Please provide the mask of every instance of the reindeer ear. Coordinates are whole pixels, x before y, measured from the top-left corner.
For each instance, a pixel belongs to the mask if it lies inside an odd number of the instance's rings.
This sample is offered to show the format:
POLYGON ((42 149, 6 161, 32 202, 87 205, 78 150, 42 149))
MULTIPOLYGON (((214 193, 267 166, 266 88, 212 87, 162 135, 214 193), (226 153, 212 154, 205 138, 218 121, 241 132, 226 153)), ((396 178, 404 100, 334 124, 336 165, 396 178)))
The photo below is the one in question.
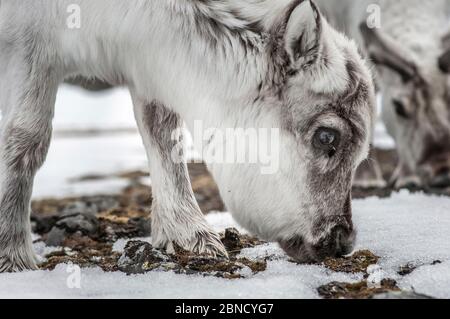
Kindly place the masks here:
POLYGON ((364 39, 369 56, 373 62, 377 65, 386 67, 399 74, 405 83, 419 77, 418 69, 414 62, 405 57, 404 50, 395 43, 394 40, 383 34, 376 28, 369 28, 365 22, 360 25, 360 30, 364 39))
POLYGON ((285 28, 284 39, 285 49, 292 63, 295 68, 305 68, 313 64, 317 61, 321 49, 322 33, 322 21, 320 12, 314 3, 308 0, 296 0, 288 10, 287 18, 285 21, 285 28))

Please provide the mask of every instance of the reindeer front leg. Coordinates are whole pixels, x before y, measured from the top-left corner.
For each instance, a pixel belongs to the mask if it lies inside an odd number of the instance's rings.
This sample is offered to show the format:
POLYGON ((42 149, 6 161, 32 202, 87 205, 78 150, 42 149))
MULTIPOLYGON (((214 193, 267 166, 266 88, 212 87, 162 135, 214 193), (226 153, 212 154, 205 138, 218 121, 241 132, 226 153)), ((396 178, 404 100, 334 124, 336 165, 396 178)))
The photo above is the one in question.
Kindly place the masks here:
POLYGON ((390 183, 396 190, 403 189, 408 189, 413 190, 422 188, 423 185, 420 177, 409 168, 408 165, 400 160, 394 172, 391 177, 390 183))
POLYGON ((2 111, 2 118, 0 126, 0 272, 10 272, 37 268, 36 261, 32 246, 30 220, 30 202, 34 177, 37 171, 44 162, 50 143, 52 128, 51 124, 58 83, 56 76, 51 68, 30 59, 21 59, 21 50, 10 50, 15 54, 8 57, 0 53, 0 64, 5 63, 2 69, 6 71, 1 75, 0 84, 3 93, 0 97, 0 103, 2 111))
POLYGON ((181 129, 182 123, 180 117, 161 104, 155 101, 148 104, 133 97, 135 108, 135 114, 139 129, 143 139, 149 161, 153 192, 152 221, 152 242, 155 247, 173 250, 173 243, 186 250, 200 254, 205 253, 214 256, 227 256, 226 251, 217 233, 213 231, 207 223, 194 196, 189 178, 187 166, 183 148, 180 149, 180 141, 175 139, 177 131, 181 129))

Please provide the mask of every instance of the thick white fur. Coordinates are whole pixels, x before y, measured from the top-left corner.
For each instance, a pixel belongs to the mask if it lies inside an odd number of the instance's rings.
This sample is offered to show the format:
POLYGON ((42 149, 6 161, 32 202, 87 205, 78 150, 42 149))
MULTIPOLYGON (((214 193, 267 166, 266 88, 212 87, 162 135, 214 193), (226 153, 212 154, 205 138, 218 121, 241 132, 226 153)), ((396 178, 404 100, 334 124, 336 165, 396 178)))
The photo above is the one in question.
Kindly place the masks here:
MULTIPOLYGON (((156 149, 146 136, 143 109, 153 101, 159 101, 170 111, 179 114, 189 128, 193 128, 194 121, 201 120, 205 128, 280 128, 282 124, 282 103, 269 95, 264 101, 254 102, 260 93, 257 88, 270 72, 268 62, 271 58, 264 39, 249 31, 245 31, 246 23, 230 14, 230 10, 239 11, 246 21, 261 21, 267 32, 281 20, 292 0, 234 0, 206 2, 191 0, 59 0, 53 1, 1 0, 0 8, 0 70, 7 69, 1 75, 0 82, 20 85, 23 78, 14 76, 22 61, 15 61, 9 48, 21 47, 22 36, 32 33, 39 38, 44 60, 36 62, 44 64, 51 60, 51 69, 58 80, 71 75, 100 78, 114 85, 127 85, 131 90, 136 107, 136 115, 149 156, 152 176, 155 180, 157 206, 158 228, 153 230, 158 246, 168 246, 172 241, 188 249, 219 254, 224 251, 215 234, 206 224, 197 206, 187 202, 194 197, 190 191, 187 198, 177 197, 177 185, 168 182, 170 176, 163 169, 163 160, 155 156, 156 149), (239 39, 230 32, 215 51, 210 42, 194 31, 197 17, 194 10, 194 3, 197 9, 229 28, 242 29, 239 39), (69 29, 66 24, 68 5, 78 4, 81 9, 81 29, 69 29), (185 221, 181 223, 168 211, 186 211, 185 221), (254 50, 247 50, 242 45, 241 38, 253 45, 254 50), (194 237, 200 233, 203 237, 194 237)), ((239 165, 211 164, 210 168, 218 184, 227 206, 241 224, 267 240, 289 239, 299 234, 312 243, 319 240, 310 228, 317 217, 314 212, 318 209, 336 214, 336 203, 322 200, 322 194, 311 193, 304 183, 312 160, 309 141, 300 143, 292 134, 283 130, 280 141, 281 168, 278 173, 267 176, 261 175, 258 165, 239 165)), ((310 93, 340 95, 347 89, 349 80, 344 59, 350 59, 358 67, 361 77, 371 86, 371 76, 353 43, 335 31, 323 20, 322 41, 328 45, 329 68, 301 73, 288 84, 286 95, 296 114, 301 114, 303 120, 315 113, 316 101, 309 100, 310 93)), ((350 154, 353 169, 367 155, 370 131, 373 125, 373 110, 368 100, 358 112, 364 122, 362 129, 366 135, 354 154, 350 154)), ((0 85, 0 104, 7 117, 14 105, 10 105, 14 91, 10 86, 0 85)), ((325 125, 346 126, 335 114, 323 119, 325 125)), ((293 33, 303 31, 288 25, 286 39, 296 38, 293 33)), ((308 27, 315 22, 312 15, 300 24, 308 27)), ((2 182, 10 175, 2 164, 2 182)), ((312 10, 307 0, 298 10, 312 10)), ((327 162, 322 161, 318 164, 324 173, 327 168, 327 162)), ((29 119, 33 120, 37 113, 28 113, 29 119)), ((294 13, 292 23, 299 25, 294 13)), ((20 225, 21 229, 28 229, 30 225, 20 225)), ((0 255, 9 253, 0 250, 0 255)))

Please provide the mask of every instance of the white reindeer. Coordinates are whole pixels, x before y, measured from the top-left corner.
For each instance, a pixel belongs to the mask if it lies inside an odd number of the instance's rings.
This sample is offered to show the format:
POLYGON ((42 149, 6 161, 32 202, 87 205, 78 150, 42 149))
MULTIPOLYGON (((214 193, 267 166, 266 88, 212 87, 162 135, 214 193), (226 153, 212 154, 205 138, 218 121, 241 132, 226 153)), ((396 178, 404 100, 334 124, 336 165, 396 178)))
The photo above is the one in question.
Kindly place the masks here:
POLYGON ((172 134, 184 121, 191 130, 195 121, 201 120, 205 127, 224 128, 280 128, 279 156, 282 161, 278 172, 264 176, 255 165, 227 165, 215 162, 210 167, 228 207, 242 225, 267 240, 279 242, 288 254, 300 261, 312 261, 349 252, 355 237, 351 217, 351 181, 355 168, 367 156, 375 112, 375 95, 371 76, 354 43, 330 27, 312 2, 305 0, 163 0, 0 0, 0 105, 3 112, 0 141, 0 271, 14 271, 37 268, 30 237, 29 206, 34 175, 45 159, 51 136, 55 97, 59 82, 70 76, 96 77, 114 85, 127 85, 132 95, 137 122, 148 154, 153 188, 152 237, 154 246, 170 249, 173 243, 193 252, 227 256, 218 236, 207 224, 193 195, 185 162, 177 163, 170 158, 175 143, 172 134), (75 5, 81 10, 80 28, 70 28, 67 24, 67 8, 75 5))
POLYGON ((383 102, 382 116, 390 134, 396 141, 399 163, 391 180, 397 188, 408 186, 443 188, 450 187, 450 84, 449 80, 450 66, 450 53, 449 36, 445 37, 449 19, 450 1, 446 0, 318 0, 319 5, 334 26, 356 39, 377 67, 383 102), (382 22, 379 27, 375 22, 382 22))

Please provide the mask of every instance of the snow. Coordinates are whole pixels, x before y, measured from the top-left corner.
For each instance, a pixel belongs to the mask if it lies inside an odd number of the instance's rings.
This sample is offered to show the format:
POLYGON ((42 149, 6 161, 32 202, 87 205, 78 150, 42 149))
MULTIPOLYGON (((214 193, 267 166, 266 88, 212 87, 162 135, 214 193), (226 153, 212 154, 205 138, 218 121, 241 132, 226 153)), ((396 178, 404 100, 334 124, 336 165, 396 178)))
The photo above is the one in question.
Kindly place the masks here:
MULTIPOLYGON (((362 274, 353 275, 334 272, 318 265, 299 265, 289 262, 280 248, 275 244, 267 244, 254 248, 243 250, 242 255, 251 258, 271 256, 267 270, 244 279, 234 280, 197 276, 178 275, 173 273, 153 272, 142 275, 127 276, 121 273, 106 273, 99 269, 81 269, 81 288, 68 288, 67 282, 72 274, 67 272, 67 265, 60 265, 53 271, 39 271, 0 275, 0 298, 141 298, 318 298, 317 287, 333 281, 355 282, 362 279, 362 274)), ((387 199, 372 198, 354 201, 354 222, 359 231, 357 249, 369 249, 381 257, 378 266, 371 266, 369 280, 376 284, 386 277, 397 279, 400 287, 435 297, 444 298, 450 297, 450 203, 449 198, 401 192, 387 199), (409 263, 422 265, 410 275, 403 277, 397 275, 398 268, 409 263), (430 265, 435 260, 441 260, 441 264, 430 265)), ((228 213, 217 213, 207 216, 208 222, 219 230, 236 225, 228 213)), ((114 251, 121 251, 126 244, 126 240, 119 240, 114 247, 114 251)), ((47 252, 40 242, 38 252, 47 252)))
MULTIPOLYGON (((14 298, 18 296, 25 298, 287 298, 316 297, 313 287, 324 282, 325 272, 322 268, 314 266, 305 267, 302 271, 291 264, 282 263, 270 265, 264 276, 258 276, 240 281, 228 280, 198 276, 175 275, 174 273, 149 273, 145 275, 127 275, 120 273, 105 273, 98 269, 81 270, 81 288, 68 289, 67 285, 68 273, 65 265, 58 265, 54 271, 48 273, 44 271, 2 275, 0 291, 0 298, 14 298), (292 275, 296 275, 296 281, 292 280, 292 275)), ((332 280, 344 280, 348 277, 340 274, 333 274, 332 280)))
POLYGON ((395 141, 388 134, 385 127, 382 122, 378 122, 375 127, 374 137, 374 141, 373 145, 377 148, 386 150, 395 149, 395 141))
MULTIPOLYGON (((81 269, 80 288, 69 288, 73 267, 69 265, 60 265, 53 271, 38 271, 9 274, 0 274, 0 298, 211 298, 318 298, 317 287, 332 281, 354 282, 362 279, 362 274, 353 275, 333 272, 321 266, 299 265, 289 262, 277 244, 272 243, 241 251, 242 255, 251 258, 270 256, 267 270, 255 275, 248 274, 247 278, 236 280, 158 272, 129 276, 119 272, 107 273, 99 269, 81 269)), ((111 174, 126 170, 145 169, 146 165, 145 153, 135 127, 129 95, 125 90, 119 89, 97 95, 80 91, 76 88, 63 86, 58 96, 54 137, 47 162, 36 178, 34 197, 57 197, 80 194, 107 193, 119 191, 128 182, 114 177, 105 180, 74 183, 73 178, 93 174, 111 174), (94 130, 100 130, 100 134, 71 136, 63 132, 94 130), (120 133, 110 134, 109 130, 120 128, 120 133)), ((396 279, 401 288, 440 298, 450 298, 450 198, 411 193, 404 191, 385 199, 373 198, 354 201, 354 221, 358 231, 357 250, 368 249, 381 257, 378 265, 369 267, 369 281, 375 284, 387 277, 396 279), (407 264, 419 267, 409 275, 402 277, 397 274, 398 268, 407 264)), ((217 232, 232 226, 239 228, 228 213, 215 213, 207 216, 208 221, 217 232)), ((392 148, 394 143, 387 135, 383 126, 378 124, 375 136, 377 147, 392 148)), ((39 241, 35 246, 36 252, 42 256, 59 249, 47 247, 39 241)), ((120 239, 114 246, 114 251, 121 252, 128 241, 120 239)))
POLYGON ((136 129, 131 98, 126 88, 117 88, 103 92, 90 92, 78 87, 69 85, 61 85, 58 92, 55 109, 55 117, 53 125, 56 133, 63 131, 74 130, 96 130, 119 129, 136 129))
POLYGON ((358 249, 368 248, 382 258, 381 264, 388 270, 397 265, 403 265, 414 261, 418 265, 429 263, 437 260, 450 259, 450 198, 446 197, 430 196, 422 194, 411 195, 406 191, 401 191, 385 201, 376 198, 354 201, 354 221, 358 228, 358 249))
MULTIPOLYGON (((41 170, 37 173, 33 195, 35 199, 41 198, 74 196, 88 194, 108 194, 117 193, 127 185, 128 181, 120 178, 111 178, 91 181, 73 182, 74 178, 92 175, 111 175, 122 172, 147 169, 147 160, 145 151, 135 123, 131 98, 127 90, 123 88, 112 89, 102 93, 92 93, 79 88, 68 85, 62 85, 59 89, 55 107, 54 134, 46 161, 41 170)), ((193 159, 198 158, 191 145, 188 144, 187 154, 193 159)), ((186 142, 190 143, 191 139, 187 136, 186 142)))
POLYGON ((388 135, 387 131, 385 126, 381 120, 382 106, 382 98, 381 94, 378 94, 377 101, 378 103, 377 112, 379 120, 376 124, 375 128, 373 145, 377 148, 386 150, 395 149, 395 142, 392 137, 388 135))
POLYGON ((404 289, 413 289, 427 295, 433 296, 437 298, 441 298, 450 299, 450 261, 446 261, 441 264, 430 266, 423 266, 417 269, 411 274, 406 277, 401 283, 400 287, 404 289))
POLYGON ((43 167, 37 174, 33 194, 35 198, 50 197, 57 197, 86 194, 101 193, 114 193, 126 186, 128 181, 122 179, 114 178, 84 182, 73 182, 74 178, 95 174, 107 175, 120 172, 146 168, 147 162, 141 140, 137 134, 125 134, 121 135, 105 135, 82 138, 68 137, 57 137, 53 139, 47 159, 43 167))

